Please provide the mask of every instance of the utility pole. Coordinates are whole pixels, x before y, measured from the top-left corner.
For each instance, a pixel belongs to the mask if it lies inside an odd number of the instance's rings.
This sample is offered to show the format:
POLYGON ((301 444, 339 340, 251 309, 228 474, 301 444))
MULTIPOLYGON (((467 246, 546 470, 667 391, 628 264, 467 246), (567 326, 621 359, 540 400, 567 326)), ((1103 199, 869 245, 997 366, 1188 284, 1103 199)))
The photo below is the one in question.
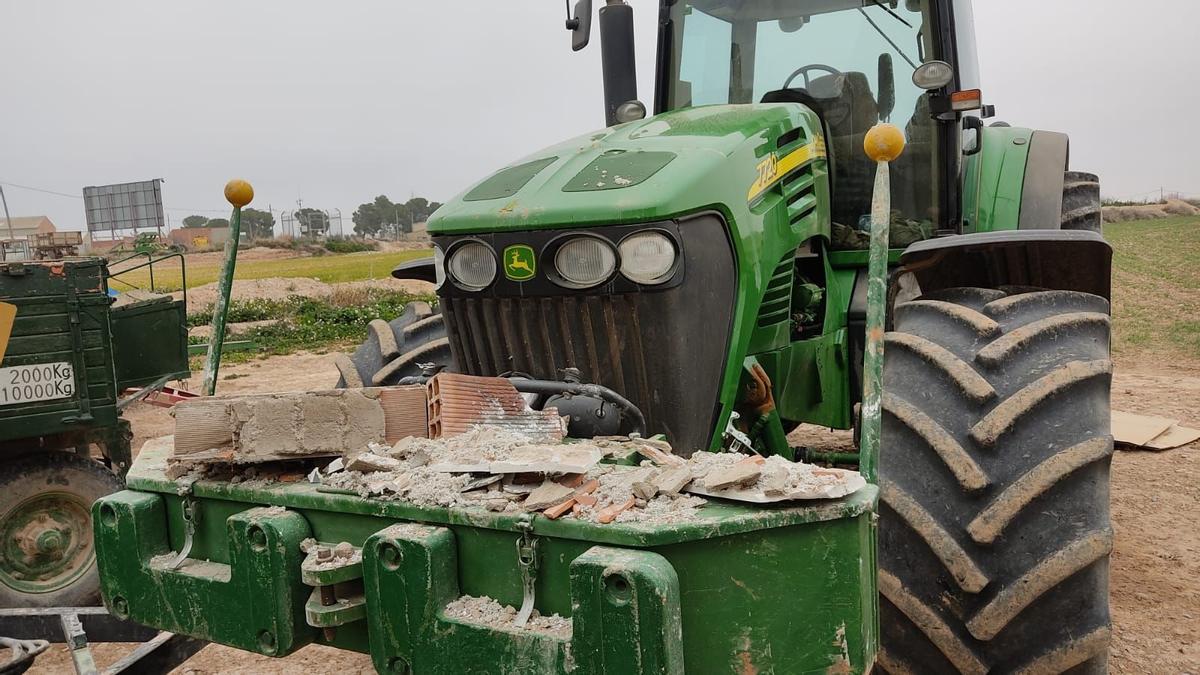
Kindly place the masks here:
MULTIPOLYGON (((8 232, 8 236, 9 240, 15 240, 15 235, 14 228, 8 208, 2 185, 0 185, 0 202, 2 202, 5 215, 8 232)), ((0 260, 6 260, 8 247, 6 243, 5 245, 0 245, 0 260)))

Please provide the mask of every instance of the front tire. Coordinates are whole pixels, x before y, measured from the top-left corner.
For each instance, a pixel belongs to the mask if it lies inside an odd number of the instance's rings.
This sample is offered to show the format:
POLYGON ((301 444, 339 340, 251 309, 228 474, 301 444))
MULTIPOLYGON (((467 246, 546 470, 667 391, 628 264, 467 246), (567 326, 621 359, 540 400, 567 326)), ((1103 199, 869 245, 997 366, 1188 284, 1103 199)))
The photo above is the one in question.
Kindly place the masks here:
POLYGON ((25 607, 90 606, 99 602, 99 578, 96 566, 90 510, 94 501, 124 488, 120 479, 100 463, 86 457, 64 452, 42 452, 7 462, 0 477, 0 608, 25 607))
POLYGON ((378 319, 369 322, 367 338, 352 355, 339 355, 335 362, 340 374, 337 388, 356 387, 391 386, 404 377, 422 375, 423 365, 452 366, 452 357, 446 327, 440 311, 434 311, 429 304, 421 301, 414 301, 407 305, 401 315, 389 322, 378 319))
POLYGON ((880 664, 890 673, 1105 672, 1111 631, 1108 607, 1108 559, 1114 542, 1109 515, 1110 420, 1109 391, 1111 377, 1109 302, 1097 296, 1062 290, 1011 294, 991 289, 950 289, 896 306, 894 331, 886 337, 884 420, 880 468, 879 578, 882 637, 880 664))

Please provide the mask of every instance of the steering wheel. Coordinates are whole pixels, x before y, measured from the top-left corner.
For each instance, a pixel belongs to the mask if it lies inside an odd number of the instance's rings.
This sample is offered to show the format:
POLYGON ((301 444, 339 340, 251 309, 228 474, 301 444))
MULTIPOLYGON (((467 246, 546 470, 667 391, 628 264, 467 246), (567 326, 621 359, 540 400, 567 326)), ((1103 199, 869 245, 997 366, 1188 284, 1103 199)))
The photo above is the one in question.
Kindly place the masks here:
POLYGON ((804 80, 804 88, 807 90, 811 83, 811 79, 809 73, 812 71, 822 71, 832 75, 840 75, 844 72, 830 66, 822 64, 809 64, 798 69, 791 74, 785 82, 782 88, 785 89, 791 88, 792 81, 799 76, 803 76, 804 80))

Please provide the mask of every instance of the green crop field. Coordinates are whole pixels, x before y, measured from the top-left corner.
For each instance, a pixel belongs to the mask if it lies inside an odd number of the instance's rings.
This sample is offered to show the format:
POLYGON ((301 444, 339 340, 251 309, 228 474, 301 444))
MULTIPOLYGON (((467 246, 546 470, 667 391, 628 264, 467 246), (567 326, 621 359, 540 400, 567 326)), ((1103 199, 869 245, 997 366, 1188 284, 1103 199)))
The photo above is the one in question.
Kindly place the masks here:
MULTIPOLYGON (((293 278, 300 277, 313 278, 326 283, 334 283, 387 277, 398 263, 430 255, 427 250, 408 250, 404 251, 361 253, 282 259, 238 261, 234 279, 293 278)), ((192 288, 217 281, 221 265, 214 255, 199 261, 189 261, 187 268, 187 287, 192 288)), ((155 286, 161 290, 177 290, 183 287, 179 263, 172 261, 154 265, 155 286)), ((149 269, 143 268, 119 276, 111 285, 116 291, 129 288, 122 281, 137 287, 148 288, 150 284, 149 269)))
POLYGON ((1194 362, 1200 361, 1200 217, 1179 217, 1169 219, 1137 221, 1105 225, 1105 235, 1114 247, 1113 291, 1114 353, 1119 357, 1161 358, 1164 365, 1168 367, 1172 359, 1184 359, 1194 362))

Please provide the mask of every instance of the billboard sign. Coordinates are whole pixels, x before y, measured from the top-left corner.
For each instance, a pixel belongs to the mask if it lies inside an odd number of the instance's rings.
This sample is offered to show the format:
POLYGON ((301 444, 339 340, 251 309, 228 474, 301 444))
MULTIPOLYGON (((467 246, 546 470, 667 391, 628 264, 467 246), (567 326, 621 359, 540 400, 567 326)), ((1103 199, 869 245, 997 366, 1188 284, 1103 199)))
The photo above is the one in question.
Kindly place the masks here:
POLYGON ((88 232, 110 232, 115 239, 118 232, 132 230, 135 235, 141 230, 153 230, 161 233, 165 223, 161 189, 162 179, 101 186, 83 187, 83 194, 88 232))

